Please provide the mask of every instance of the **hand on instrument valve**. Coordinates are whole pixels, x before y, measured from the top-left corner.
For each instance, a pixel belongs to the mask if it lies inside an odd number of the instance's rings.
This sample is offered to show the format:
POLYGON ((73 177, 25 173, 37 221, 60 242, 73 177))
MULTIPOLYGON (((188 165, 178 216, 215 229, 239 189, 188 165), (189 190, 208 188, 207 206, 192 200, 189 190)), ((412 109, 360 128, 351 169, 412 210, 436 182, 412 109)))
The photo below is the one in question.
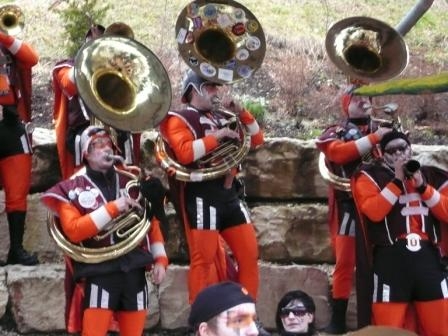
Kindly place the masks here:
POLYGON ((135 209, 142 210, 142 206, 135 200, 129 197, 123 196, 122 196, 114 201, 120 213, 123 213, 128 211, 133 208, 135 209))
POLYGON ((378 136, 380 140, 382 139, 384 135, 392 131, 394 129, 390 127, 379 126, 377 130, 374 133, 378 136))
POLYGON ((235 139, 239 139, 239 133, 226 127, 227 128, 222 128, 216 131, 211 133, 214 137, 215 136, 218 141, 220 141, 225 138, 235 139))
POLYGON ((221 101, 222 106, 227 109, 231 111, 237 115, 239 115, 243 112, 243 108, 241 104, 237 101, 235 100, 230 97, 223 97, 221 101))

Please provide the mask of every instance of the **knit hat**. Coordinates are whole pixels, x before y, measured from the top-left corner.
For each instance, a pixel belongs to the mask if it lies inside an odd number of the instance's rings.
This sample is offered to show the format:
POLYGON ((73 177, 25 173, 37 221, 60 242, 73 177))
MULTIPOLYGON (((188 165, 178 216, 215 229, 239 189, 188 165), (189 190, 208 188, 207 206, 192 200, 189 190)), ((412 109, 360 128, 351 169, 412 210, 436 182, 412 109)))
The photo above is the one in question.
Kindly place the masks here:
POLYGON ((196 328, 200 323, 209 321, 212 318, 232 307, 245 303, 255 303, 254 301, 246 289, 237 283, 228 281, 209 286, 200 292, 192 304, 190 314, 188 320, 189 325, 193 328, 196 328))
MULTIPOLYGON (((88 126, 82 133, 80 139, 81 157, 84 158, 88 151, 89 146, 94 139, 101 137, 105 137, 111 139, 110 135, 104 128, 96 126, 88 126)), ((115 150, 115 145, 114 148, 115 150)))
POLYGON ((183 79, 182 85, 181 100, 184 103, 189 103, 188 98, 188 96, 192 89, 193 89, 200 94, 202 94, 202 87, 206 84, 213 83, 211 84, 220 85, 222 84, 212 82, 200 76, 190 69, 188 69, 183 79))
POLYGON ((380 142, 380 147, 382 152, 384 152, 386 145, 391 141, 398 138, 404 139, 408 144, 409 145, 411 145, 410 141, 407 136, 407 135, 401 132, 394 130, 384 135, 380 142))

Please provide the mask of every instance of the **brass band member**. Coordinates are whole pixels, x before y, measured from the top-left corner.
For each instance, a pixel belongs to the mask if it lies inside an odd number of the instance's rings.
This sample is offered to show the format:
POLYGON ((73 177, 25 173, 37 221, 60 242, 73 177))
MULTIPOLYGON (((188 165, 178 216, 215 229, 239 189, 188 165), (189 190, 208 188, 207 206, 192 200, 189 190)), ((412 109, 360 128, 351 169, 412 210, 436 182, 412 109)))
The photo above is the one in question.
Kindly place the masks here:
MULTIPOLYGON (((238 265, 238 274, 237 279, 249 292, 255 300, 257 296, 259 282, 258 267, 258 249, 254 227, 250 219, 248 209, 238 195, 239 184, 236 175, 239 167, 234 167, 227 175, 205 181, 179 183, 179 192, 184 206, 180 213, 185 214, 184 221, 190 256, 190 268, 188 278, 190 304, 194 300, 199 291, 212 283, 226 279, 225 269, 217 276, 213 275, 216 257, 221 248, 220 237, 224 239, 232 251, 238 265)), ((193 169, 198 168, 197 160, 214 150, 225 139, 239 139, 239 133, 228 127, 226 117, 213 110, 213 102, 220 94, 221 87, 200 77, 190 69, 183 80, 182 101, 187 104, 185 109, 178 111, 170 111, 160 126, 160 131, 165 141, 179 163, 193 169)), ((263 134, 253 116, 235 100, 223 101, 223 106, 234 112, 250 133, 253 147, 263 144, 263 134)))
POLYGON ((364 239, 371 249, 371 261, 373 269, 373 286, 372 300, 373 324, 404 328, 406 312, 410 303, 414 304, 421 330, 419 334, 435 336, 448 334, 448 280, 446 270, 442 267, 439 246, 441 242, 440 227, 447 224, 448 212, 448 172, 432 166, 420 166, 418 162, 411 160, 412 152, 410 141, 405 134, 395 131, 385 135, 379 144, 383 153, 383 159, 362 166, 359 172, 353 177, 352 188, 357 207, 362 216, 364 239))
MULTIPOLYGON (((151 220, 151 226, 141 244, 134 249, 113 259, 92 263, 72 261, 74 281, 84 288, 85 296, 83 302, 82 335, 107 335, 114 312, 121 335, 136 336, 142 334, 148 309, 148 292, 145 271, 152 269, 154 282, 158 284, 165 278, 165 269, 168 263, 158 219, 150 214, 147 220, 151 220)), ((70 242, 92 248, 113 245, 121 241, 116 233, 109 237, 95 239, 98 234, 106 229, 111 220, 132 209, 136 211, 141 210, 142 205, 135 199, 123 194, 131 178, 114 167, 114 162, 111 158, 116 147, 104 128, 90 126, 81 134, 82 155, 86 166, 70 179, 60 182, 43 194, 42 201, 58 218, 63 232, 70 242)), ((78 332, 76 324, 67 315, 67 327, 69 332, 78 332)), ((66 304, 71 305, 70 297, 66 304)))
POLYGON ((5 193, 5 202, 10 238, 10 247, 6 263, 12 264, 34 265, 38 263, 38 258, 24 250, 22 244, 24 234, 27 205, 27 196, 29 192, 31 182, 32 150, 30 136, 25 128, 25 123, 31 121, 31 70, 38 62, 38 54, 29 44, 0 31, 0 160, 0 182, 5 193))
MULTIPOLYGON (((341 100, 344 119, 340 124, 329 126, 317 140, 316 144, 318 149, 325 154, 327 165, 330 171, 338 176, 349 179, 353 173, 362 161, 362 157, 368 154, 375 155, 376 146, 385 134, 391 131, 391 128, 381 127, 374 129, 370 117, 372 110, 372 104, 370 98, 353 96, 352 91, 356 85, 350 85, 342 96, 341 100)), ((325 331, 333 333, 344 333, 346 329, 346 310, 353 283, 353 277, 355 266, 355 228, 357 219, 354 202, 350 191, 337 190, 334 185, 329 185, 329 219, 330 231, 336 262, 333 275, 332 302, 333 313, 330 323, 325 331)), ((370 324, 370 314, 366 313, 364 318, 368 321, 358 321, 359 327, 370 324)), ((358 308, 358 315, 362 317, 362 307, 358 308)))

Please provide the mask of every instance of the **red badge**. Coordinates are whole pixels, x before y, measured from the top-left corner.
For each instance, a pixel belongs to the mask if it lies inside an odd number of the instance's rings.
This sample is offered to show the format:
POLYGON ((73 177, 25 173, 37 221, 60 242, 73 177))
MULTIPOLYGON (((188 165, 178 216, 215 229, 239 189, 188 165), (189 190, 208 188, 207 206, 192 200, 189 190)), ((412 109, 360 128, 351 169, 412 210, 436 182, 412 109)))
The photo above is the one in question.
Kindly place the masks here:
POLYGON ((246 30, 244 24, 240 22, 240 23, 235 24, 232 28, 232 31, 234 35, 239 36, 244 34, 246 30))

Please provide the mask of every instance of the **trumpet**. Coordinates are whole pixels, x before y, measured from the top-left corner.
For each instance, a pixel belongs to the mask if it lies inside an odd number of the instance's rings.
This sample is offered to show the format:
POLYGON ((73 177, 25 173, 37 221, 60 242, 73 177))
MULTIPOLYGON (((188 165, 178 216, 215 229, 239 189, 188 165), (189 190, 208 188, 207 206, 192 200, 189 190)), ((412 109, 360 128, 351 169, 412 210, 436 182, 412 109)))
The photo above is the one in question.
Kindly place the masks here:
POLYGON ((403 167, 403 171, 406 177, 411 178, 419 169, 420 171, 421 166, 419 162, 417 160, 411 159, 405 163, 403 167))
POLYGON ((24 27, 25 21, 24 15, 20 7, 10 4, 0 7, 0 31, 8 35, 13 36, 18 35, 22 31, 24 27))

